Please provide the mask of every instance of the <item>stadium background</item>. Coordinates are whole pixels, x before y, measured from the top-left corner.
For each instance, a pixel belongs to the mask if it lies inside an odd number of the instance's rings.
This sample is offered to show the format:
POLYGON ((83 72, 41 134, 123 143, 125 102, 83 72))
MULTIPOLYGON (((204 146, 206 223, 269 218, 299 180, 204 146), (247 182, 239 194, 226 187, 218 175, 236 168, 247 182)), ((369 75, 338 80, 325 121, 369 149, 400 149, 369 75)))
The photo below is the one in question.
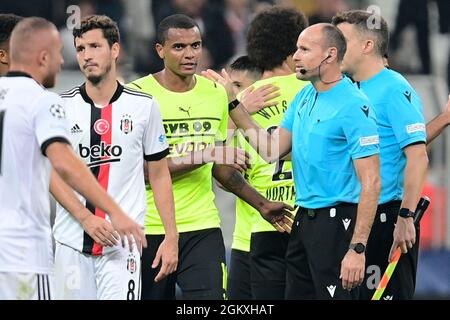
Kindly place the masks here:
MULTIPOLYGON (((245 31, 254 14, 269 4, 277 4, 301 8, 308 15, 310 23, 328 22, 336 12, 347 9, 378 9, 391 28, 391 45, 389 55, 390 66, 405 75, 423 99, 425 119, 429 121, 438 114, 445 105, 449 93, 450 43, 450 0, 224 0, 88 0, 72 1, 50 0, 1 0, 0 13, 13 13, 24 16, 38 15, 53 21, 61 31, 65 47, 64 52, 65 63, 54 91, 61 92, 83 82, 83 76, 78 70, 71 32, 68 28, 73 21, 74 5, 78 6, 81 16, 92 14, 106 14, 119 23, 122 39, 122 51, 119 63, 120 75, 125 82, 161 69, 162 64, 154 52, 154 42, 155 26, 167 15, 178 12, 185 13, 197 19, 204 35, 204 54, 199 71, 209 67, 217 69, 226 65, 234 57, 245 53, 245 31)), ((430 168, 427 183, 424 191, 433 201, 421 225, 421 251, 417 281, 416 298, 436 298, 450 299, 450 208, 448 204, 450 197, 450 129, 446 130, 429 148, 430 168)), ((221 214, 223 231, 228 252, 231 245, 234 222, 234 197, 215 187, 217 204, 221 214)))

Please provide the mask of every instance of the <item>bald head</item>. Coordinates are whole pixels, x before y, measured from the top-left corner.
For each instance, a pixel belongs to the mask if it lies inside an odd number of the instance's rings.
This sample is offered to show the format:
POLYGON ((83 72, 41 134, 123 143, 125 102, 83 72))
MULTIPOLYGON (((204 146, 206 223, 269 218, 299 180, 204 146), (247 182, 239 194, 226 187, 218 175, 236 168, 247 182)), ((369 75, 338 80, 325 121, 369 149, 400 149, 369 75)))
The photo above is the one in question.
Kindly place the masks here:
POLYGON ((58 32, 54 24, 43 18, 37 17, 23 18, 16 26, 11 34, 10 43, 10 54, 12 63, 18 63, 31 62, 30 60, 31 56, 38 54, 42 50, 49 49, 52 44, 51 41, 53 37, 58 37, 58 32))
POLYGON ((62 42, 59 33, 54 24, 45 19, 37 17, 30 17, 22 20, 18 23, 11 34, 10 45, 10 70, 15 71, 22 71, 28 73, 37 81, 47 88, 54 86, 56 75, 60 70, 63 61, 61 52, 62 48, 62 42))
POLYGON ((310 40, 319 44, 324 48, 336 48, 337 54, 337 60, 338 62, 342 61, 345 54, 347 48, 346 43, 345 37, 339 29, 333 25, 329 23, 319 23, 311 26, 305 29, 302 34, 310 39, 310 40))

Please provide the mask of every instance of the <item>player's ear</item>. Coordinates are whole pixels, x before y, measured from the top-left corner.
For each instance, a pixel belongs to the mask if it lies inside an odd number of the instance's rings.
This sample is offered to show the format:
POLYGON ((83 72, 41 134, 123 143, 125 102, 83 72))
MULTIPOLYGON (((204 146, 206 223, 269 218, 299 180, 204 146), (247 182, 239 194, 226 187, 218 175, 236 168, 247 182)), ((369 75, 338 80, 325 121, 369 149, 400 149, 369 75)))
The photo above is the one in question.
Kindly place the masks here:
POLYGON ((49 64, 50 60, 50 56, 48 51, 46 50, 41 50, 37 55, 38 65, 41 66, 45 67, 49 64))
POLYGON ((366 40, 364 43, 363 49, 363 53, 367 53, 365 54, 372 52, 374 50, 375 44, 373 40, 366 40))
POLYGON ((6 50, 0 49, 0 63, 3 64, 7 65, 9 64, 9 60, 8 53, 7 54, 6 50))
POLYGON ((158 55, 161 59, 164 59, 164 48, 162 44, 158 43, 157 43, 155 47, 156 51, 158 55))
POLYGON ((111 52, 113 60, 116 60, 116 62, 118 58, 120 53, 120 44, 116 42, 112 44, 111 48, 111 52))

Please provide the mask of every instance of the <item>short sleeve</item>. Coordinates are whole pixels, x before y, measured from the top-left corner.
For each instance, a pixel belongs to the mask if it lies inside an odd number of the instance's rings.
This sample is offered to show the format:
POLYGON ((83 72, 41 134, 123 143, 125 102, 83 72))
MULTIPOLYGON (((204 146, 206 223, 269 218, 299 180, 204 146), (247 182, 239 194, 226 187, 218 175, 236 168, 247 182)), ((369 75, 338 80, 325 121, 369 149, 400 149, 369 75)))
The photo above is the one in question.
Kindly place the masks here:
POLYGON ((35 108, 36 112, 33 119, 35 134, 43 155, 46 155, 46 150, 49 145, 54 142, 61 142, 70 144, 68 128, 68 124, 66 118, 66 113, 61 98, 56 94, 48 92, 41 98, 37 102, 35 108))
POLYGON ((361 100, 361 102, 350 106, 342 120, 342 126, 349 148, 349 152, 352 159, 364 158, 379 153, 379 137, 377 129, 376 119, 374 111, 367 101, 361 100))
POLYGON ((147 161, 157 161, 162 159, 169 154, 169 148, 167 139, 163 125, 162 119, 158 104, 155 98, 153 98, 152 103, 149 114, 149 119, 148 124, 144 132, 143 142, 144 148, 144 159, 147 161))
POLYGON ((297 110, 300 94, 297 94, 294 99, 290 104, 284 115, 284 117, 281 123, 280 127, 284 128, 290 132, 292 132, 293 125, 295 116, 295 111, 297 110))
POLYGON ((389 98, 388 105, 386 106, 388 118, 394 132, 396 139, 402 149, 413 143, 422 142, 426 143, 426 127, 422 111, 423 110, 420 98, 409 86, 405 85, 395 90, 394 90, 389 98))

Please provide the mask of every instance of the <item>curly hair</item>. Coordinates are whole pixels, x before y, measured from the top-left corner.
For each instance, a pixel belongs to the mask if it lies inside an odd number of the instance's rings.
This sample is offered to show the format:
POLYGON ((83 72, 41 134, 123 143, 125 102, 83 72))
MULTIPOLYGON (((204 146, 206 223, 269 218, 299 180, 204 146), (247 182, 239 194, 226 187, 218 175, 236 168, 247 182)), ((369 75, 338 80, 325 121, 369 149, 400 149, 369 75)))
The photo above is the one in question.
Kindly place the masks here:
POLYGON ((260 68, 264 70, 271 70, 281 65, 287 57, 295 53, 297 39, 299 35, 308 25, 308 21, 305 15, 301 12, 293 9, 274 6, 259 13, 251 23, 247 35, 247 52, 250 59, 260 68))
POLYGON ((4 45, 9 39, 11 35, 12 31, 16 25, 16 24, 23 18, 14 14, 0 14, 0 46, 4 45))
POLYGON ((101 29, 103 33, 104 38, 107 40, 110 47, 115 43, 120 43, 120 34, 119 29, 116 22, 107 16, 103 15, 90 15, 82 20, 79 28, 74 28, 73 30, 74 42, 76 37, 80 37, 85 33, 92 30, 97 29, 101 29))

